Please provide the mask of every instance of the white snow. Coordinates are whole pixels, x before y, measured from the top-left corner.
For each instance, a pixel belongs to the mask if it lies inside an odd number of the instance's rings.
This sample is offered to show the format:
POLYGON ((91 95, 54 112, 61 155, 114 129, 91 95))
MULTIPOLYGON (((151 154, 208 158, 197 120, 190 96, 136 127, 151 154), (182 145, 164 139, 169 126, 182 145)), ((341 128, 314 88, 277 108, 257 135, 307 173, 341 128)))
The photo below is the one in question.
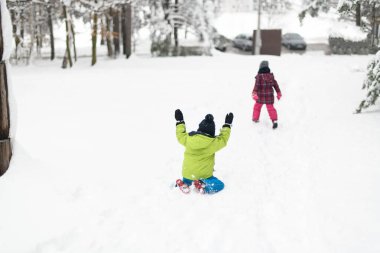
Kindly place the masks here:
POLYGON ((89 67, 88 59, 82 59, 70 70, 59 69, 60 62, 35 61, 30 67, 15 67, 12 72, 19 109, 17 144, 10 169, 0 180, 0 251, 25 253, 120 252, 201 252, 326 253, 345 252, 378 253, 380 249, 379 154, 380 123, 379 104, 359 115, 352 114, 366 92, 360 89, 365 76, 365 67, 373 56, 325 56, 320 53, 290 54, 279 57, 223 54, 216 53, 215 57, 160 58, 154 59, 133 57, 128 60, 99 61, 94 68, 89 67), (236 115, 229 145, 216 155, 215 175, 225 182, 226 188, 214 196, 187 195, 169 187, 180 175, 184 148, 176 141, 174 111, 178 108, 182 109, 188 130, 195 130, 206 113, 213 113, 218 127, 223 124, 225 114, 231 111, 236 115), (252 105, 251 92, 257 67, 262 59, 268 59, 282 90, 283 99, 275 104, 279 114, 279 129, 273 131, 264 107, 260 124, 251 124, 252 105))
POLYGON ((362 41, 366 39, 367 37, 367 33, 363 31, 360 27, 356 26, 354 23, 340 22, 336 22, 334 26, 330 28, 330 32, 329 34, 333 37, 337 37, 342 38, 348 41, 362 41))

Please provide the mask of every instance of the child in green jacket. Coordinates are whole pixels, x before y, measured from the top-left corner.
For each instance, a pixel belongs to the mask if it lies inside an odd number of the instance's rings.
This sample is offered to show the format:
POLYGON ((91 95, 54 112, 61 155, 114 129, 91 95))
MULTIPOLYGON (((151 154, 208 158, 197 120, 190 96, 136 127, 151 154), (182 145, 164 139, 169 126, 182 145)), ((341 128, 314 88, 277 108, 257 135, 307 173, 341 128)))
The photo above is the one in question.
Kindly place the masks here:
POLYGON ((215 125, 213 116, 211 114, 207 114, 204 120, 200 123, 197 131, 187 133, 182 113, 178 108, 175 112, 175 119, 177 120, 176 129, 176 135, 179 143, 185 146, 185 150, 182 171, 183 180, 179 179, 177 180, 177 184, 183 192, 188 193, 190 185, 194 184, 194 187, 202 193, 215 193, 222 190, 224 187, 224 183, 215 177, 213 175, 215 160, 215 153, 227 145, 230 135, 233 118, 233 113, 226 114, 225 123, 218 136, 215 136, 215 125))

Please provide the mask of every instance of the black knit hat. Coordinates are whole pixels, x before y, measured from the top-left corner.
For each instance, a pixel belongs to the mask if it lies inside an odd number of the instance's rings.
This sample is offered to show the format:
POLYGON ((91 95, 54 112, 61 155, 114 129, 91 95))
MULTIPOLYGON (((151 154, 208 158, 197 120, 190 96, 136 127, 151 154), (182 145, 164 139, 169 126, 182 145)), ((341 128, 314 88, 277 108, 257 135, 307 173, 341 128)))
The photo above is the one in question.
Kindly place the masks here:
POLYGON ((266 68, 264 67, 269 67, 269 62, 265 60, 263 60, 260 64, 259 69, 266 68))
POLYGON ((213 115, 209 114, 208 113, 205 117, 205 118, 199 125, 198 131, 204 133, 209 134, 207 135, 215 136, 215 126, 214 119, 213 115))

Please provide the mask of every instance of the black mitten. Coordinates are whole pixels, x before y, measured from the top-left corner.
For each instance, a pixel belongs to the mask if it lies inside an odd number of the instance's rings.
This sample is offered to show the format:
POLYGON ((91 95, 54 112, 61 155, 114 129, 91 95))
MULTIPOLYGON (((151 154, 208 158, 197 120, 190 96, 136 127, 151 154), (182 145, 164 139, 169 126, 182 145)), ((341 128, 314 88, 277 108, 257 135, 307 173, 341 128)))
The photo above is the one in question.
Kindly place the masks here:
POLYGON ((225 121, 225 125, 223 126, 227 126, 230 127, 232 124, 234 116, 233 113, 228 113, 226 116, 225 121))
POLYGON ((183 115, 180 109, 177 109, 175 112, 175 118, 177 121, 178 122, 183 122, 183 115))

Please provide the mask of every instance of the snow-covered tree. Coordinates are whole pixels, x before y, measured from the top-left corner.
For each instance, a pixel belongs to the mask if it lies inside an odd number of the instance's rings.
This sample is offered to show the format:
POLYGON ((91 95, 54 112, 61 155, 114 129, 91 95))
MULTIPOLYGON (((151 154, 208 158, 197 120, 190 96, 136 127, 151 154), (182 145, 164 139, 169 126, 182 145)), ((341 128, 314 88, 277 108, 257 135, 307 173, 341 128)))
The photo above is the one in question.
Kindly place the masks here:
MULTIPOLYGON (((116 57, 120 49, 120 42, 123 41, 124 51, 129 51, 128 56, 131 54, 131 50, 125 50, 125 42, 133 35, 125 36, 127 27, 132 26, 132 9, 140 7, 141 3, 145 3, 148 0, 42 0, 8 0, 7 3, 10 8, 12 18, 14 39, 16 43, 16 57, 19 47, 28 47, 28 56, 30 56, 35 47, 38 56, 40 55, 41 49, 44 45, 47 37, 50 37, 51 59, 55 58, 54 37, 54 24, 63 24, 66 28, 66 47, 63 66, 71 65, 76 58, 75 33, 75 22, 92 23, 92 33, 88 35, 92 37, 93 59, 92 57, 93 65, 96 61, 96 55, 97 37, 98 33, 102 34, 107 40, 107 47, 110 57, 116 57), (125 17, 129 13, 131 18, 127 21, 125 17)), ((132 28, 128 30, 132 32, 132 28)))
POLYGON ((262 8, 262 12, 266 14, 266 16, 268 19, 268 25, 271 26, 273 21, 278 15, 282 14, 290 9, 292 5, 292 2, 288 0, 261 0, 262 8))
POLYGON ((212 42, 213 32, 212 24, 215 11, 214 1, 210 0, 162 0, 149 0, 150 11, 149 15, 150 19, 149 21, 151 28, 151 37, 152 45, 151 50, 154 55, 175 55, 178 53, 179 43, 179 30, 185 31, 184 34, 191 33, 196 36, 201 44, 210 46, 212 42))
POLYGON ((201 4, 196 0, 191 1, 185 1, 179 5, 177 14, 180 16, 176 25, 181 28, 187 28, 198 37, 201 42, 209 43, 210 39, 212 36, 213 8, 214 8, 212 1, 203 1, 203 4, 201 4))
POLYGON ((375 56, 373 60, 368 64, 367 71, 367 77, 363 85, 363 89, 364 89, 368 90, 367 95, 367 96, 360 104, 357 110, 356 110, 359 114, 362 110, 367 108, 375 104, 380 95, 380 50, 375 56))
POLYGON ((168 11, 169 7, 167 2, 163 2, 159 0, 149 0, 149 11, 147 14, 149 21, 150 30, 151 48, 151 53, 154 55, 168 55, 170 50, 171 42, 171 36, 172 28, 169 22, 168 15, 169 17, 168 11))
POLYGON ((95 65, 97 61, 98 34, 101 36, 101 45, 106 44, 109 57, 114 58, 118 55, 121 50, 120 47, 120 43, 123 47, 123 53, 128 58, 131 54, 132 21, 132 9, 136 6, 140 7, 141 3, 145 3, 146 0, 137 1, 129 0, 75 0, 80 3, 81 12, 83 12, 83 22, 90 22, 92 27, 91 35, 92 51, 92 57, 91 64, 95 65))
POLYGON ((362 5, 360 1, 358 0, 340 0, 337 7, 338 11, 343 14, 350 17, 355 17, 355 21, 357 26, 361 26, 362 22, 361 18, 362 16, 362 5))
POLYGON ((350 19, 355 19, 356 25, 361 27, 367 32, 371 35, 371 39, 372 45, 376 45, 375 40, 379 40, 378 33, 379 25, 376 21, 380 16, 380 0, 340 0, 337 7, 338 11, 343 16, 350 19))
POLYGON ((61 0, 23 0, 25 1, 17 0, 8 0, 7 2, 11 13, 13 29, 13 34, 16 45, 14 58, 18 61, 19 59, 24 58, 35 48, 38 56, 41 56, 41 50, 43 46, 44 38, 49 35, 50 39, 51 53, 51 59, 54 59, 55 55, 53 25, 59 17, 61 6, 60 7, 61 0))
POLYGON ((303 20, 306 16, 308 14, 312 17, 317 17, 321 11, 324 12, 328 12, 333 3, 333 1, 331 0, 308 0, 306 3, 305 7, 299 14, 299 18, 302 23, 303 20))
POLYGON ((91 23, 91 33, 92 65, 96 63, 97 49, 100 35, 102 44, 106 45, 109 57, 116 58, 123 45, 123 52, 127 58, 132 54, 132 38, 143 26, 151 26, 152 51, 165 55, 175 55, 178 50, 182 36, 191 33, 205 46, 211 47, 214 32, 213 23, 214 16, 220 5, 220 0, 7 0, 12 15, 14 39, 16 44, 28 48, 28 58, 36 48, 37 55, 41 55, 43 46, 47 45, 46 41, 50 41, 51 59, 55 59, 54 30, 55 24, 66 26, 66 47, 63 66, 71 66, 76 59, 75 32, 75 22, 91 23))

